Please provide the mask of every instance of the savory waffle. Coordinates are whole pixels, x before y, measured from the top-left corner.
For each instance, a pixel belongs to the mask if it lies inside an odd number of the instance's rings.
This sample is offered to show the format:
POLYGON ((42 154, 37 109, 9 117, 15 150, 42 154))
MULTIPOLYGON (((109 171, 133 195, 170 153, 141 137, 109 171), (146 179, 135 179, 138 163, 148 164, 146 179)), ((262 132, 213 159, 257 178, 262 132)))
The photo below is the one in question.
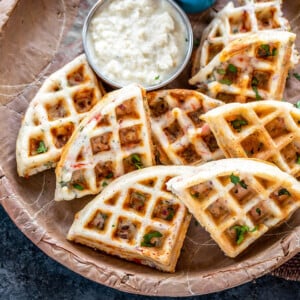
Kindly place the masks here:
MULTIPOLYGON (((230 2, 218 13, 202 34, 201 42, 196 52, 193 60, 192 73, 193 77, 198 72, 200 68, 207 66, 210 61, 226 46, 235 39, 254 33, 266 30, 281 30, 288 31, 290 30, 290 26, 287 20, 282 16, 281 5, 281 1, 276 0, 263 2, 250 0, 243 2, 244 5, 239 7, 234 7, 234 3, 230 2)), ((298 61, 294 61, 295 64, 298 61)))
POLYGON ((153 153, 147 103, 145 90, 137 85, 132 84, 116 91, 106 94, 103 99, 85 118, 75 130, 71 138, 63 150, 61 158, 56 169, 56 183, 55 200, 69 200, 81 197, 85 195, 99 193, 109 182, 125 173, 144 167, 153 166, 153 153))
POLYGON ((261 159, 274 163, 282 170, 300 179, 300 110, 290 103, 269 100, 244 104, 236 103, 227 104, 206 114, 202 117, 209 125, 226 157, 245 157, 261 159))
POLYGON ((213 135, 210 131, 208 126, 199 117, 209 110, 223 104, 222 102, 210 98, 196 91, 180 89, 174 89, 172 90, 164 90, 147 93, 147 98, 150 110, 150 115, 152 134, 159 156, 159 162, 166 164, 173 164, 180 165, 193 164, 205 161, 215 160, 223 157, 222 151, 219 148, 213 135))
POLYGON ((103 88, 99 85, 95 76, 88 64, 84 55, 81 55, 47 78, 34 98, 30 103, 23 120, 19 133, 16 146, 16 155, 18 172, 19 176, 26 177, 55 166, 60 157, 62 149, 83 117, 99 102, 104 93, 103 88))
POLYGON ((166 189, 166 181, 175 176, 186 174, 193 167, 175 166, 155 166, 136 171, 122 176, 114 181, 82 210, 76 214, 73 224, 68 233, 68 239, 117 256, 167 272, 174 272, 175 268, 191 217, 182 203, 166 189))
POLYGON ((209 96, 227 102, 249 102, 257 100, 268 99, 281 100, 283 93, 288 72, 290 65, 290 60, 293 46, 295 39, 295 34, 289 32, 281 31, 276 32, 276 36, 273 32, 264 31, 259 33, 250 35, 237 39, 230 43, 205 67, 200 70, 190 81, 190 83, 198 86, 200 90, 209 96))
POLYGON ((210 234, 226 255, 230 257, 235 257, 243 251, 252 243, 270 229, 288 219, 291 215, 300 205, 300 183, 291 176, 273 165, 264 161, 251 159, 233 158, 210 162, 198 167, 188 176, 181 176, 171 179, 167 184, 168 189, 175 193, 186 205, 191 213, 210 234))

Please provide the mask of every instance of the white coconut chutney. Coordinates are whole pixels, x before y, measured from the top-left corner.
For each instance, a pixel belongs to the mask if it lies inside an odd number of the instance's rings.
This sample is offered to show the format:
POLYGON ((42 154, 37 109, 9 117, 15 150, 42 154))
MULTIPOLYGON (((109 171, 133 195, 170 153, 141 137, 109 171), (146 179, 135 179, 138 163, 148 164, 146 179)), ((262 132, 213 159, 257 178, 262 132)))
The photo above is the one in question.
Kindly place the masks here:
POLYGON ((168 1, 160 0, 113 0, 107 2, 100 6, 93 16, 88 31, 88 41, 93 59, 102 75, 108 79, 123 85, 135 82, 145 86, 149 86, 158 84, 173 74, 184 59, 187 51, 188 43, 188 32, 179 14, 171 5, 168 1))

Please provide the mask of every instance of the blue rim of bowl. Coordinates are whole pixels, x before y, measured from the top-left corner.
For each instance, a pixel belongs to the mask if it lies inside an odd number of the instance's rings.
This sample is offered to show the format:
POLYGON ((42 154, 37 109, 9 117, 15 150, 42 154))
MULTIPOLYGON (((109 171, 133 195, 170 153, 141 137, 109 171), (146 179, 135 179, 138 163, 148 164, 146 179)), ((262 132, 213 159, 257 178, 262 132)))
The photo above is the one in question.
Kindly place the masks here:
MULTIPOLYGON (((178 14, 181 19, 183 24, 186 28, 187 36, 187 47, 184 59, 176 70, 165 80, 157 84, 148 86, 143 86, 146 91, 150 91, 158 89, 164 87, 175 79, 180 75, 187 65, 190 59, 192 53, 193 47, 193 33, 191 24, 187 16, 183 10, 172 0, 161 0, 169 3, 175 10, 178 14)), ((89 49, 87 38, 88 29, 91 21, 94 15, 100 7, 110 0, 100 0, 94 4, 87 16, 84 22, 82 32, 83 48, 89 64, 95 72, 100 79, 114 88, 122 88, 127 84, 121 84, 113 80, 102 74, 100 70, 93 61, 91 53, 89 49)))

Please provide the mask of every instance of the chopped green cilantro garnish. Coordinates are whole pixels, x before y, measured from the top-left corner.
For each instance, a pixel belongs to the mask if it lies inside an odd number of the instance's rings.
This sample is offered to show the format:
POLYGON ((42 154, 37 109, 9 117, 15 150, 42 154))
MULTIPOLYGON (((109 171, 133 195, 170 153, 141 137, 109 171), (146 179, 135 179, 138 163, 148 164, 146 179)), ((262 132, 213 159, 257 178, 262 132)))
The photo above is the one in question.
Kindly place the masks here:
POLYGON ((298 101, 294 104, 296 108, 300 109, 300 101, 298 101))
POLYGON ((237 67, 232 64, 229 64, 228 67, 228 71, 232 73, 237 73, 237 67))
POLYGON ((228 79, 225 78, 218 81, 223 84, 230 85, 232 84, 232 81, 228 79))
POLYGON ((221 75, 225 75, 226 73, 227 72, 223 69, 217 69, 217 73, 221 75))
POLYGON ((40 141, 39 144, 38 148, 36 150, 37 153, 39 154, 47 152, 48 149, 45 145, 44 141, 40 141))
POLYGON ((81 185, 77 183, 74 183, 73 186, 74 188, 81 191, 84 190, 84 187, 81 185))
POLYGON ((245 233, 249 232, 253 232, 257 230, 259 228, 256 226, 250 230, 250 228, 248 226, 244 225, 243 226, 239 225, 236 225, 232 227, 236 232, 236 242, 238 245, 242 243, 243 242, 245 237, 245 233))
POLYGON ((272 49, 272 51, 271 53, 270 47, 271 46, 267 44, 264 44, 260 45, 260 46, 258 50, 258 54, 260 57, 264 57, 275 56, 277 55, 277 49, 275 48, 272 49))
POLYGON ((143 164, 141 160, 141 158, 139 154, 132 154, 131 157, 131 161, 137 169, 141 169, 143 168, 143 164))
POLYGON ((168 214, 166 218, 166 220, 170 221, 171 220, 173 219, 175 212, 174 208, 171 206, 170 206, 166 209, 168 210, 168 214))
POLYGON ((251 86, 254 92, 255 92, 256 100, 262 100, 262 98, 259 94, 258 89, 258 79, 255 77, 253 77, 251 82, 251 86))
POLYGON ((261 213, 261 209, 260 208, 256 208, 256 212, 260 217, 261 213))
POLYGON ((232 127, 238 131, 239 132, 241 131, 242 127, 243 126, 248 125, 248 124, 247 120, 243 119, 236 119, 232 121, 231 122, 232 127))
POLYGON ((112 172, 108 173, 105 177, 107 179, 109 179, 113 177, 113 173, 112 172))
POLYGON ((155 247, 156 245, 156 243, 155 242, 151 242, 152 238, 157 238, 155 237, 159 238, 163 236, 160 232, 156 231, 152 231, 148 233, 143 236, 143 241, 141 242, 141 246, 146 247, 155 247))
POLYGON ((153 79, 158 80, 160 77, 160 75, 158 75, 153 79))
POLYGON ((108 215, 104 213, 101 213, 101 215, 105 221, 108 217, 108 215))
POLYGON ((296 153, 296 163, 299 164, 300 164, 300 154, 298 153, 296 153))
POLYGON ((293 75, 296 79, 300 81, 300 75, 297 73, 293 73, 293 75))
POLYGON ((284 195, 291 196, 290 192, 286 189, 284 188, 280 189, 278 192, 278 196, 284 195))
POLYGON ((103 180, 102 187, 106 187, 108 184, 105 180, 104 182, 103 180))
POLYGON ((235 185, 240 184, 241 187, 245 189, 247 189, 247 184, 243 181, 245 180, 240 180, 239 176, 236 176, 232 173, 230 176, 230 178, 231 182, 235 185))

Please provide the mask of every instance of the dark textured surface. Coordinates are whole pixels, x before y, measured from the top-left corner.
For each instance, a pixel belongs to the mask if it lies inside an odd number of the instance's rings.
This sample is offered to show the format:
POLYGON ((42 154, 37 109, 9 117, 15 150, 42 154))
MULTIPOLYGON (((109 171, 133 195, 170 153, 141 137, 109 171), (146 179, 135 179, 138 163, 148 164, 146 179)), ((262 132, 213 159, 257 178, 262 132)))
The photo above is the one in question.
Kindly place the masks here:
POLYGON ((288 281, 270 276, 265 276, 252 282, 223 292, 202 296, 197 296, 186 298, 171 298, 147 297, 128 294, 97 284, 82 277, 60 265, 48 257, 42 252, 20 232, 9 218, 0 205, 0 234, 1 238, 0 257, 0 299, 20 299, 25 300, 30 299, 83 299, 87 300, 92 299, 111 300, 118 299, 119 300, 162 299, 241 299, 245 300, 250 299, 294 299, 300 299, 300 282, 288 281))

